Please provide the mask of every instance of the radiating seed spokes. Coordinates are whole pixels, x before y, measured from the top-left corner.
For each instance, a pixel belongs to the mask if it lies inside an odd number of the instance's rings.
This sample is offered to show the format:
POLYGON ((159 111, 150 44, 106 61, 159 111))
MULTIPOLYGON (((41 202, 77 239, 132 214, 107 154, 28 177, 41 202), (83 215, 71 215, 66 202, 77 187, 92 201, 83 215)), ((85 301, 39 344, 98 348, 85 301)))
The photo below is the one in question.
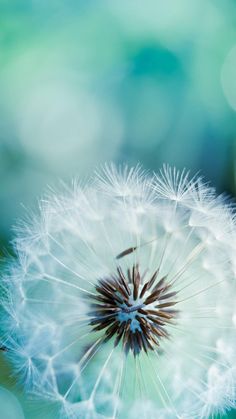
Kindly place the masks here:
MULTIPOLYGON (((90 324, 93 331, 104 331, 103 341, 106 342, 114 337, 114 345, 116 346, 122 341, 123 349, 127 354, 130 350, 136 357, 142 350, 145 352, 156 349, 160 346, 160 342, 162 338, 167 338, 170 336, 165 327, 177 317, 178 311, 170 309, 177 303, 176 298, 177 293, 170 290, 171 286, 165 276, 158 280, 159 270, 155 271, 147 282, 144 282, 144 275, 141 275, 139 265, 135 264, 125 273, 119 265, 117 268, 117 272, 111 277, 100 279, 95 287, 97 294, 89 296, 91 303, 91 310, 88 314, 91 318, 90 324)), ((134 248, 130 248, 128 253, 132 252, 134 248)))

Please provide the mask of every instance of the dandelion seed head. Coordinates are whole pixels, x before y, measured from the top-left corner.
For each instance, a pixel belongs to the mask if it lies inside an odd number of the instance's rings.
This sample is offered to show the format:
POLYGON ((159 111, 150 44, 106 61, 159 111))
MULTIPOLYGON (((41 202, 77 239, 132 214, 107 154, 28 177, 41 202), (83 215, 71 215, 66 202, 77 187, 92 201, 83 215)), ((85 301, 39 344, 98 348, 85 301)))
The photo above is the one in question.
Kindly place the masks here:
POLYGON ((236 235, 234 210, 228 199, 216 196, 214 189, 197 176, 192 179, 187 171, 181 172, 166 165, 158 174, 149 174, 139 166, 132 168, 107 164, 102 170, 98 171, 85 183, 74 181, 71 187, 63 184, 62 191, 48 192, 39 204, 38 214, 28 213, 26 219, 17 226, 14 247, 16 256, 8 265, 2 281, 3 288, 1 326, 2 332, 2 344, 16 374, 28 392, 58 404, 58 417, 65 419, 77 418, 96 419, 132 419, 139 416, 151 418, 206 418, 217 412, 221 413, 234 406, 236 378, 235 369, 235 263, 236 235))

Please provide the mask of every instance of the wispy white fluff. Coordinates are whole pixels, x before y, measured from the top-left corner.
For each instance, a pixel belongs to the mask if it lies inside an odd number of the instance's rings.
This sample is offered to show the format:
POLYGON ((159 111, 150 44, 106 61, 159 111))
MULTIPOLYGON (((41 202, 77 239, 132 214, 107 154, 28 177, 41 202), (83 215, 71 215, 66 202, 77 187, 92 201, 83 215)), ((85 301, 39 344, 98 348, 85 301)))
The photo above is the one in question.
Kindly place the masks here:
POLYGON ((216 197, 214 189, 197 176, 192 179, 187 171, 180 172, 165 165, 158 174, 150 175, 139 166, 132 168, 125 166, 106 165, 85 184, 74 182, 71 187, 63 186, 62 192, 50 192, 40 201, 38 214, 30 215, 18 225, 14 242, 16 260, 10 261, 2 281, 3 292, 2 302, 3 312, 1 320, 2 344, 7 348, 6 355, 10 358, 15 373, 29 391, 39 397, 58 402, 58 417, 65 419, 133 419, 138 417, 149 418, 206 418, 235 406, 235 392, 236 378, 235 365, 236 321, 235 264, 236 240, 235 218, 232 205, 224 196, 216 197), (161 340, 160 346, 148 354, 142 353, 135 359, 132 354, 124 355, 121 345, 114 348, 113 341, 102 343, 103 332, 91 332, 88 295, 96 294, 95 287, 99 279, 114 275, 119 264, 125 272, 138 262, 142 271, 151 274, 159 268, 157 281, 164 275, 178 293, 178 316, 175 323, 167 326, 171 339, 161 340), (136 251, 119 260, 115 257, 129 247, 137 247, 136 251))

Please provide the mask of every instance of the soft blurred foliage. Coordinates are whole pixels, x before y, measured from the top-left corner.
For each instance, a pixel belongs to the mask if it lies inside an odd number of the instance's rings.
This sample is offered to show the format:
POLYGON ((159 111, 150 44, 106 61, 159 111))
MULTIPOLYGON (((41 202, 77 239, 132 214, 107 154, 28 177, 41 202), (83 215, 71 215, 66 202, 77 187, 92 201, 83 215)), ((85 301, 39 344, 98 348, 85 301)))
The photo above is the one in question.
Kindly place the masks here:
MULTIPOLYGON (((116 1, 82 0, 0 0, 0 172, 2 181, 0 191, 0 228, 1 252, 6 253, 12 236, 11 227, 25 210, 23 206, 32 206, 48 184, 56 184, 58 179, 67 180, 74 176, 87 176, 93 169, 106 161, 125 162, 132 164, 140 162, 148 169, 158 169, 164 161, 180 168, 186 167, 193 172, 199 171, 221 191, 235 194, 236 146, 235 140, 236 132, 235 114, 236 108, 236 2, 232 0, 165 0, 122 0, 116 1)), ((1 405, 4 394, 3 390, 0 394, 1 405)))

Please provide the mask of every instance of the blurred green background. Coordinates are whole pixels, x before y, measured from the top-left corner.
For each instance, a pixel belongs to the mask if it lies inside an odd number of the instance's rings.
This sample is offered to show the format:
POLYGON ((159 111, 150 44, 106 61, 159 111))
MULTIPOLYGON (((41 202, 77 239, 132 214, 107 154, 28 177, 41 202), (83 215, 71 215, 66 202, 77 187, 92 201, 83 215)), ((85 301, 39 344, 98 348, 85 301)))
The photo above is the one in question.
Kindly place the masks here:
MULTIPOLYGON (((225 191, 235 196, 236 130, 236 0, 148 0, 144 1, 132 0, 86 0, 0 0, 0 173, 1 177, 0 200, 0 239, 2 256, 9 250, 12 237, 11 227, 24 212, 24 206, 32 207, 46 186, 56 184, 59 179, 67 180, 74 176, 86 176, 96 167, 107 161, 124 162, 131 164, 141 163, 148 169, 157 169, 165 162, 180 168, 186 167, 193 172, 199 171, 217 187, 218 192, 225 191)), ((7 410, 3 419, 22 419, 23 413, 13 396, 0 388, 0 403, 7 410), (12 414, 9 408, 14 405, 16 409, 12 414)), ((20 392, 14 390, 25 412, 25 418, 37 418, 37 410, 26 402, 20 392)), ((9 377, 8 365, 2 362, 0 384, 13 391, 14 386, 9 377)))

